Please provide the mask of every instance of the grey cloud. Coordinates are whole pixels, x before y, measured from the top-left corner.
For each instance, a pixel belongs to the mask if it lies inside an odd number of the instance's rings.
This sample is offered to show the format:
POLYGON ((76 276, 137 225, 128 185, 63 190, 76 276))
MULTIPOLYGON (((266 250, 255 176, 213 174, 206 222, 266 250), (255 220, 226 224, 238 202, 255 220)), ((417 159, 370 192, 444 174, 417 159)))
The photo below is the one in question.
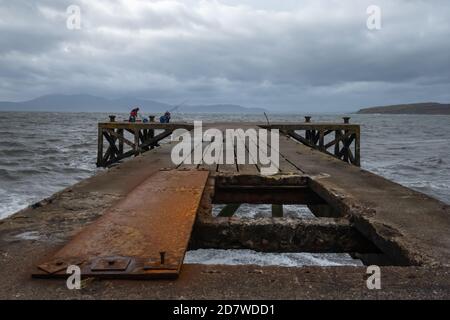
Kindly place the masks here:
POLYGON ((383 27, 381 31, 370 31, 365 27, 366 9, 373 1, 328 1, 322 0, 284 1, 281 7, 278 1, 134 1, 86 1, 38 1, 31 4, 20 1, 0 1, 0 100, 22 100, 49 93, 89 93, 114 97, 130 95, 173 102, 186 98, 193 102, 210 103, 238 103, 278 110, 348 111, 363 106, 419 101, 450 102, 450 47, 449 2, 445 0, 426 1, 414 0, 376 0, 382 9, 383 27), (82 10, 82 30, 70 31, 65 28, 65 9, 70 4, 79 4, 82 10))

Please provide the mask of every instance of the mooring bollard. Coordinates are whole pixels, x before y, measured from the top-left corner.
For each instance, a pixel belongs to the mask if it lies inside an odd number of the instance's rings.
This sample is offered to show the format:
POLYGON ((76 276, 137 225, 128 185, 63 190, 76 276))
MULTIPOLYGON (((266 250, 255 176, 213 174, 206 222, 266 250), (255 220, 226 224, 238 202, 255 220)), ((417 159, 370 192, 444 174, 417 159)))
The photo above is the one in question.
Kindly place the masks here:
POLYGON ((349 124, 351 117, 343 117, 344 122, 345 124, 349 124))
POLYGON ((110 122, 115 122, 116 116, 114 115, 110 115, 109 118, 110 118, 110 122))
POLYGON ((149 117, 149 121, 151 122, 155 122, 155 117, 156 116, 152 115, 150 116, 149 117))
POLYGON ((311 122, 311 118, 313 117, 309 116, 305 116, 305 121, 306 123, 310 123, 311 122))

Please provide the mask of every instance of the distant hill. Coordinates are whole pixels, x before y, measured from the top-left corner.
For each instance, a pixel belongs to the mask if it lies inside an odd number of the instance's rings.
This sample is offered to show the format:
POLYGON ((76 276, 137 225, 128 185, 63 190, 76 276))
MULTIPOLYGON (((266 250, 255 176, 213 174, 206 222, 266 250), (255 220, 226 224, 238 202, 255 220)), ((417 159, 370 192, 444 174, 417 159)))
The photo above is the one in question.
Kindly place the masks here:
MULTIPOLYGON (((141 110, 147 113, 152 112, 163 112, 172 109, 172 105, 156 101, 133 98, 107 99, 107 98, 84 94, 72 95, 56 95, 47 95, 23 102, 0 102, 0 111, 40 111, 63 112, 128 112, 132 107, 139 106, 141 110)), ((183 105, 177 109, 178 112, 191 113, 262 113, 267 110, 260 108, 248 108, 238 105, 219 104, 215 105, 183 105)))
POLYGON ((268 112, 264 109, 260 108, 253 108, 243 107, 238 105, 224 104, 217 104, 213 105, 201 105, 195 106, 189 105, 183 106, 178 109, 179 112, 194 113, 259 113, 268 112))
POLYGON ((440 115, 450 115, 450 104, 443 104, 431 102, 426 103, 406 104, 386 106, 383 106, 367 108, 362 109, 357 112, 359 114, 417 114, 440 115))

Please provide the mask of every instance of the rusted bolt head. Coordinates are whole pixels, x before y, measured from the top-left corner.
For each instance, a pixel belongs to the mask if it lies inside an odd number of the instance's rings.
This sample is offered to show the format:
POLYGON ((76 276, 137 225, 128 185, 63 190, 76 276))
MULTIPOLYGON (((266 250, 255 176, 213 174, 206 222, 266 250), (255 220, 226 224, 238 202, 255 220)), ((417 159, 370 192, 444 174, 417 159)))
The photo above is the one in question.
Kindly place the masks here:
POLYGON ((114 115, 110 115, 109 118, 110 118, 110 122, 115 122, 115 120, 116 116, 114 115))
POLYGON ((343 117, 344 122, 345 124, 349 124, 351 117, 343 117))
POLYGON ((310 121, 311 123, 311 118, 313 117, 309 116, 305 116, 305 122, 309 123, 310 121))
POLYGON ((115 264, 115 260, 109 260, 108 262, 108 266, 109 264, 110 266, 115 264))

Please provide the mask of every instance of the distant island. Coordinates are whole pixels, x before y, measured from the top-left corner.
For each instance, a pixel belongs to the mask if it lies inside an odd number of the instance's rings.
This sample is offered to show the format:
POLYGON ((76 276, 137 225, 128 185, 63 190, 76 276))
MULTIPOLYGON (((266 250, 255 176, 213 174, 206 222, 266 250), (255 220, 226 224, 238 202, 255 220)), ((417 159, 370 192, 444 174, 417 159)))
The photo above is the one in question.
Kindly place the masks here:
MULTIPOLYGON (((61 112, 109 112, 126 113, 134 107, 140 107, 142 111, 146 113, 160 113, 172 109, 176 106, 157 101, 126 97, 127 98, 113 99, 84 94, 72 95, 64 95, 56 94, 42 96, 31 100, 20 102, 10 102, 6 101, 0 102, 0 111, 38 111, 61 112)), ((184 113, 244 113, 251 114, 267 112, 264 108, 251 108, 230 104, 194 105, 183 104, 176 109, 177 112, 184 113)))
POLYGON ((450 115, 450 104, 443 104, 432 102, 428 102, 426 103, 406 104, 385 106, 373 107, 361 109, 356 113, 360 114, 412 114, 435 115, 450 115))

